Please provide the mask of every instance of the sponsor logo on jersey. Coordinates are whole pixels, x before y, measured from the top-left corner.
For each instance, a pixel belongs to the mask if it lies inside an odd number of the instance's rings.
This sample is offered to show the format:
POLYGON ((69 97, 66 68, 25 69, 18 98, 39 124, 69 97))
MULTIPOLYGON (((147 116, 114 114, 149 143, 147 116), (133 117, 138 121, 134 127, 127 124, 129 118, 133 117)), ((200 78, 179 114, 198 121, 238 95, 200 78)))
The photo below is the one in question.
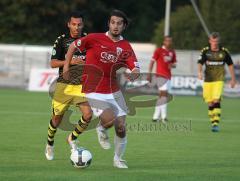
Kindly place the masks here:
POLYGON ((73 55, 73 58, 78 58, 82 60, 85 60, 86 58, 86 56, 84 55, 73 55))
POLYGON ((214 62, 206 61, 206 64, 211 66, 212 65, 223 65, 225 63, 223 61, 219 62, 214 62))
POLYGON ((101 52, 101 59, 100 60, 105 63, 111 63, 109 62, 113 63, 117 62, 117 57, 116 53, 112 52, 101 52))
POLYGON ((165 62, 169 62, 172 61, 172 56, 165 56, 163 57, 165 62))
POLYGON ((125 51, 121 48, 117 47, 116 52, 109 51, 105 51, 101 52, 101 58, 100 60, 105 63, 116 63, 118 61, 123 61, 130 57, 132 54, 132 52, 130 51, 125 51))

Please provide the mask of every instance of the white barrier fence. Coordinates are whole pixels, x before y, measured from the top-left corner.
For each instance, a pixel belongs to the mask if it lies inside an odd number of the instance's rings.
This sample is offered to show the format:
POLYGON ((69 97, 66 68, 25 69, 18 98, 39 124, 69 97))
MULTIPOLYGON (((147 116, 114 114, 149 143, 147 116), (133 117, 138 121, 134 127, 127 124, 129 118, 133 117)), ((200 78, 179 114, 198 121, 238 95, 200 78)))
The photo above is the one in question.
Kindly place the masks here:
MULTIPOLYGON (((171 80, 170 93, 174 95, 201 95, 202 93, 202 86, 203 82, 199 80, 196 76, 186 75, 174 75, 171 80)), ((28 87, 28 90, 33 91, 45 91, 45 92, 49 91, 49 88, 52 82, 58 77, 58 73, 56 69, 32 69, 30 73, 30 79, 28 87)), ((224 87, 224 95, 230 97, 240 97, 240 84, 238 83, 236 87, 237 88, 232 89, 229 84, 229 80, 227 80, 224 87)), ((155 87, 151 89, 156 89, 151 92, 157 92, 157 88, 156 88, 155 87)), ((141 81, 145 81, 147 80, 143 80, 141 81)))
POLYGON ((21 88, 25 89, 27 87, 29 79, 30 70, 33 68, 49 68, 49 63, 51 52, 51 47, 43 46, 39 46, 19 45, 0 45, 0 65, 1 63, 0 72, 0 87, 14 87, 21 88))
POLYGON ((32 69, 31 68, 29 82, 28 86, 28 90, 31 91, 45 91, 43 92, 49 91, 49 88, 52 82, 58 77, 58 73, 57 69, 34 69, 36 68, 32 69))
MULTIPOLYGON (((26 89, 28 86, 29 81, 29 77, 31 69, 50 69, 49 63, 51 54, 52 46, 41 46, 19 45, 6 45, 0 44, 0 87, 16 87, 26 89)), ((176 52, 178 61, 177 68, 173 70, 173 75, 197 75, 197 59, 199 55, 199 51, 187 50, 177 50, 176 52)), ((142 72, 147 72, 150 59, 151 59, 155 46, 152 44, 132 43, 133 48, 139 61, 140 66, 142 72)), ((238 63, 240 59, 240 55, 234 55, 232 59, 238 63)))

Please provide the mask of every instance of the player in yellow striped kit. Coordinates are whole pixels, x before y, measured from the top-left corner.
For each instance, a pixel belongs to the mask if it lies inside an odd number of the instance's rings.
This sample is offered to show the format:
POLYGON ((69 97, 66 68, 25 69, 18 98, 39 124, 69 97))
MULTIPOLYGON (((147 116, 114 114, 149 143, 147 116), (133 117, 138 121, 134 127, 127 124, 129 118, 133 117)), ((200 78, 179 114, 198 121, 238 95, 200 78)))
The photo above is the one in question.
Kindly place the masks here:
POLYGON ((231 78, 230 84, 233 89, 236 83, 234 71, 233 62, 229 53, 227 49, 220 45, 220 36, 218 32, 213 32, 209 37, 209 46, 205 47, 201 52, 198 62, 198 77, 201 81, 203 78, 202 69, 204 64, 205 66, 203 90, 203 97, 205 101, 208 105, 208 114, 210 118, 212 125, 212 132, 219 132, 219 125, 221 113, 221 96, 223 91, 225 72, 225 64, 227 64, 230 72, 231 78))

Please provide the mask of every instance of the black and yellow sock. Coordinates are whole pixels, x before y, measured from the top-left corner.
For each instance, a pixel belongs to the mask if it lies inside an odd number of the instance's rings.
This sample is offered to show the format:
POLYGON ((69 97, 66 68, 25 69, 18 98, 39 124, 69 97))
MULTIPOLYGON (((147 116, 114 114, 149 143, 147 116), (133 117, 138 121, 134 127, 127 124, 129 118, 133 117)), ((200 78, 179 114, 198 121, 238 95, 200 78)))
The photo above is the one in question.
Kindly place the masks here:
POLYGON ((77 125, 76 126, 74 132, 73 130, 71 137, 72 135, 72 140, 76 140, 79 135, 83 132, 84 132, 84 131, 88 126, 88 122, 85 120, 84 119, 82 116, 80 120, 79 120, 77 125))
POLYGON ((54 136, 57 130, 58 129, 54 126, 53 125, 52 121, 51 119, 48 127, 48 140, 47 138, 48 145, 49 145, 53 146, 54 142, 54 136))
POLYGON ((213 111, 213 118, 212 123, 213 127, 214 125, 218 125, 219 121, 220 123, 221 112, 221 108, 220 103, 214 103, 213 108, 214 106, 213 111))
POLYGON ((212 118, 214 118, 213 111, 214 108, 212 104, 211 106, 208 107, 208 115, 211 122, 215 120, 212 118))

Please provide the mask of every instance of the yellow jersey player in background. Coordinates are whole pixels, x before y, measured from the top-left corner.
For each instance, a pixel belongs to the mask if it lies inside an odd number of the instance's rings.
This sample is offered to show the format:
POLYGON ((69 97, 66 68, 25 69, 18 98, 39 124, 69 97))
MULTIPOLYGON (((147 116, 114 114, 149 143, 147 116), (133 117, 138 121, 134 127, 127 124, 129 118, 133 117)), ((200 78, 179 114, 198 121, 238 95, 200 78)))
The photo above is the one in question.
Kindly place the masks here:
POLYGON ((208 105, 208 114, 210 118, 212 125, 212 132, 219 132, 219 124, 221 113, 221 96, 223 91, 225 72, 225 64, 229 65, 228 66, 231 77, 230 85, 233 89, 236 83, 234 71, 233 62, 229 53, 228 50, 220 45, 220 36, 218 32, 213 32, 209 37, 209 46, 205 47, 201 52, 198 62, 198 77, 201 81, 203 79, 202 68, 205 64, 205 73, 203 87, 203 97, 205 101, 208 105))
POLYGON ((87 127, 90 121, 92 116, 92 112, 90 107, 85 97, 85 94, 81 92, 82 87, 81 82, 82 66, 78 66, 85 63, 85 52, 82 53, 78 52, 75 53, 71 61, 70 74, 74 74, 77 75, 70 80, 63 80, 63 68, 65 60, 65 54, 67 53, 69 45, 75 40, 86 35, 82 32, 84 25, 82 12, 75 11, 70 14, 67 25, 69 30, 69 32, 58 37, 53 47, 52 55, 50 64, 52 68, 59 68, 59 75, 56 86, 53 96, 52 105, 52 117, 49 124, 48 129, 48 136, 47 143, 45 151, 45 155, 48 160, 54 160, 54 136, 62 120, 64 113, 66 112, 70 105, 77 105, 82 113, 82 116, 77 125, 74 131, 69 135, 67 140, 72 150, 77 148, 76 141, 78 135, 82 133, 87 127))

